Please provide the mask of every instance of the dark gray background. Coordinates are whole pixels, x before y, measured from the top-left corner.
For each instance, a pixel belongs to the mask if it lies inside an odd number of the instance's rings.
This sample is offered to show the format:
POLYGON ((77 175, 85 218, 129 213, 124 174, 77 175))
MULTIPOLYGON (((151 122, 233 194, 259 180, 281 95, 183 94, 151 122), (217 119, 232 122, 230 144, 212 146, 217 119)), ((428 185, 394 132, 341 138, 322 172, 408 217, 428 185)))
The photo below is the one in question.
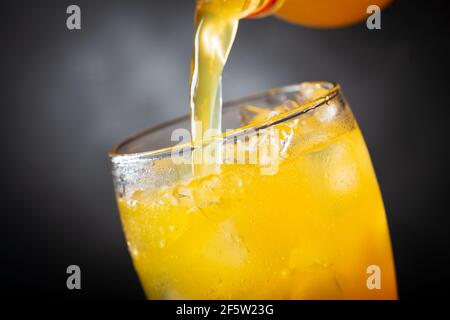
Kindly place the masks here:
MULTIPOLYGON (((188 112, 188 83, 192 33, 194 0, 162 1, 17 1, 1 2, 0 104, 2 207, 1 220, 1 295, 109 298, 143 298, 127 251, 114 198, 107 154, 110 147, 132 133, 188 112), (82 267, 82 291, 68 291, 65 286, 65 269, 71 263, 82 267), (82 8, 82 31, 69 31, 66 27, 66 6, 77 3, 82 8)), ((384 197, 393 239, 401 298, 435 297, 445 290, 449 247, 448 211, 446 207, 448 129, 449 85, 447 48, 449 15, 439 3, 400 1, 382 13, 382 31, 368 31, 363 24, 336 30, 318 30, 295 26, 273 18, 242 22, 224 77, 224 97, 229 99, 277 86, 308 80, 332 80, 341 84, 363 131, 372 156, 384 197)))

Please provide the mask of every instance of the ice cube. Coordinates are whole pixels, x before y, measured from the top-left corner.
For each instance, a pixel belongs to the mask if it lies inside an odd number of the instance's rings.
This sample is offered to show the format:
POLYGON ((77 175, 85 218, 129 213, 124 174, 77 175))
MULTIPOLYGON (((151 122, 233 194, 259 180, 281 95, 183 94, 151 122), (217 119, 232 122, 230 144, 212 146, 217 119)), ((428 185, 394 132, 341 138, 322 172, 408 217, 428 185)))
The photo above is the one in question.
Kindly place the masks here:
POLYGON ((245 125, 249 124, 266 119, 271 109, 259 107, 251 105, 245 105, 240 108, 240 119, 241 125, 245 125))
POLYGON ((296 271, 292 281, 297 284, 292 287, 290 298, 293 299, 320 300, 328 300, 343 299, 343 291, 338 279, 332 269, 316 266, 312 267, 296 271))
POLYGON ((222 182, 219 177, 215 176, 209 176, 211 177, 206 177, 200 180, 201 181, 196 181, 196 185, 193 188, 193 193, 196 205, 201 208, 205 207, 210 205, 219 204, 224 191, 222 188, 222 182))
POLYGON ((174 191, 173 194, 175 198, 176 198, 181 205, 192 206, 194 202, 193 191, 189 188, 183 185, 179 185, 174 191))
POLYGON ((325 105, 321 107, 315 112, 315 116, 319 119, 320 122, 329 122, 334 121, 338 113, 338 109, 336 105, 335 104, 331 104, 329 105, 325 105))
POLYGON ((250 105, 245 105, 240 108, 240 113, 241 125, 245 125, 252 124, 263 121, 268 120, 273 117, 281 114, 294 108, 299 107, 299 104, 294 101, 290 100, 286 100, 284 103, 279 106, 272 108, 267 108, 258 106, 250 105))
POLYGON ((233 267, 238 267, 247 262, 248 256, 248 250, 239 234, 234 222, 230 218, 218 224, 217 231, 207 243, 205 247, 205 255, 210 259, 222 265, 233 267))
POLYGON ((299 90, 300 94, 298 100, 305 101, 303 102, 308 102, 317 99, 326 95, 329 91, 328 89, 323 88, 323 87, 320 83, 308 82, 301 84, 299 90))

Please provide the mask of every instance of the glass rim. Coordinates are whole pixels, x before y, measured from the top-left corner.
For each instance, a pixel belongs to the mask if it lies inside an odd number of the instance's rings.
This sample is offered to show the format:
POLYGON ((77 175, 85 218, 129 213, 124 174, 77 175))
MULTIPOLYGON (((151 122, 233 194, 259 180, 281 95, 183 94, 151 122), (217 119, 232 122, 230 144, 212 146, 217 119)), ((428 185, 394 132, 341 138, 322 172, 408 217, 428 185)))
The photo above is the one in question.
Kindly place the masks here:
POLYGON ((300 91, 299 88, 302 84, 320 84, 329 86, 327 92, 305 103, 300 104, 296 107, 273 117, 223 132, 219 135, 213 136, 205 140, 195 142, 191 142, 157 149, 133 153, 129 153, 119 152, 120 148, 138 139, 180 122, 190 120, 190 115, 188 114, 169 120, 152 127, 143 130, 130 136, 121 142, 113 146, 108 155, 110 159, 113 163, 133 160, 137 160, 143 158, 160 159, 171 154, 172 150, 177 149, 185 148, 190 146, 191 150, 208 142, 219 138, 226 141, 244 135, 250 131, 257 131, 266 129, 270 127, 300 116, 320 107, 338 95, 340 90, 340 85, 334 82, 328 81, 306 81, 304 82, 282 86, 270 89, 236 99, 228 101, 223 104, 223 109, 230 108, 239 104, 243 105, 247 102, 282 93, 300 91))

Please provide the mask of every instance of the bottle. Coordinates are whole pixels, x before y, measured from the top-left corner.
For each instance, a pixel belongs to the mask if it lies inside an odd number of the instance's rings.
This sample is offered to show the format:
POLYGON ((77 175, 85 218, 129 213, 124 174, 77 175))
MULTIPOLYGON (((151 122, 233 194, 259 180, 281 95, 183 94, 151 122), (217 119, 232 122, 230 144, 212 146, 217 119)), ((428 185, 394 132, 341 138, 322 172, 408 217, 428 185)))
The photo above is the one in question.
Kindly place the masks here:
POLYGON ((368 17, 367 8, 372 5, 376 5, 383 8, 392 2, 392 0, 248 0, 248 8, 245 12, 247 15, 243 18, 257 18, 267 16, 273 14, 278 17, 289 22, 309 27, 324 28, 334 28, 346 26, 359 22, 368 17))

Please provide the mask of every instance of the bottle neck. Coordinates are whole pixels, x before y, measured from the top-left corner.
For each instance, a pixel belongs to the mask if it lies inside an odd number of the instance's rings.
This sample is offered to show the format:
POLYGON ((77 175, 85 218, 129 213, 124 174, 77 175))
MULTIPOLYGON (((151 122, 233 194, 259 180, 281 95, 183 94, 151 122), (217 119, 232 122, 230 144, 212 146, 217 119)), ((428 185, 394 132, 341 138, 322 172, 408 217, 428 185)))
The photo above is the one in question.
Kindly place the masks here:
POLYGON ((242 18, 248 19, 255 18, 259 18, 267 16, 272 14, 278 10, 284 2, 286 0, 249 0, 247 7, 242 13, 242 18))

